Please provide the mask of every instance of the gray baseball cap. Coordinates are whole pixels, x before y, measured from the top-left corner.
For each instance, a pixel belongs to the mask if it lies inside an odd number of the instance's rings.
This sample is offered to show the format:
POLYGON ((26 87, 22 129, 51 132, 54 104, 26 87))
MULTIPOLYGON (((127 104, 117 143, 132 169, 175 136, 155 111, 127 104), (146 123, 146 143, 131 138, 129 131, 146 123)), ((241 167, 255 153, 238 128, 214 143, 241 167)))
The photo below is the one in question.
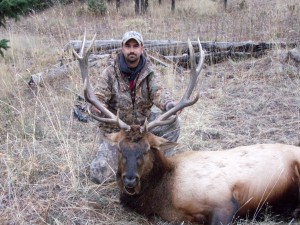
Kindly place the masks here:
POLYGON ((122 38, 122 44, 125 44, 128 40, 133 39, 137 41, 140 45, 143 45, 143 39, 142 35, 138 32, 134 31, 129 31, 125 33, 122 38))

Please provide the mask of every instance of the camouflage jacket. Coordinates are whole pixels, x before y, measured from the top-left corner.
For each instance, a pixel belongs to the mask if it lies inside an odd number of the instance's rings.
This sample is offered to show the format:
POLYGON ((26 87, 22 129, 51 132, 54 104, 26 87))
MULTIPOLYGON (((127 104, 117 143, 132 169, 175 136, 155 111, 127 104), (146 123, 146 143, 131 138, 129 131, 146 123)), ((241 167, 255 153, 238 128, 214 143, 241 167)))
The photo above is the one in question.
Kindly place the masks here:
MULTIPOLYGON (((119 118, 129 125, 134 124, 143 124, 145 120, 150 114, 152 105, 154 105, 161 110, 164 111, 167 103, 174 100, 167 89, 163 86, 159 75, 153 68, 151 63, 147 58, 146 64, 139 74, 136 83, 134 103, 132 99, 129 87, 129 82, 126 76, 121 73, 118 60, 116 59, 113 64, 108 67, 101 73, 94 90, 97 97, 110 111, 116 114, 119 108, 119 118)), ((100 123, 99 127, 106 132, 110 132, 118 130, 116 126, 100 123)))

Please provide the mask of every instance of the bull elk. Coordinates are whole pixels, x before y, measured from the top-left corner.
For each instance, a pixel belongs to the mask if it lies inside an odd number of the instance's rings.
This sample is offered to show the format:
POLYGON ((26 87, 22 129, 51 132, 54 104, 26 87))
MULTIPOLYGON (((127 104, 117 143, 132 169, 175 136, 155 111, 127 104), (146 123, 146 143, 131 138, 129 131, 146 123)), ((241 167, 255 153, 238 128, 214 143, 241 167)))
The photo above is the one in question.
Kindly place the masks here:
POLYGON ((88 55, 95 37, 95 35, 91 44, 85 51, 85 37, 79 54, 75 53, 79 61, 82 78, 84 82, 84 92, 86 100, 100 110, 106 117, 99 117, 92 115, 96 120, 119 124, 120 132, 109 134, 105 137, 118 147, 118 159, 117 182, 120 188, 120 201, 122 205, 148 217, 156 215, 167 221, 174 221, 178 222, 187 221, 194 223, 209 224, 215 225, 232 223, 237 218, 247 216, 256 216, 265 205, 269 205, 273 212, 296 217, 299 210, 300 164, 300 147, 281 144, 263 144, 239 147, 233 149, 220 151, 189 151, 166 158, 163 152, 177 144, 154 135, 151 131, 154 127, 164 125, 173 121, 177 112, 185 107, 195 104, 199 96, 189 100, 194 88, 202 67, 204 59, 204 54, 199 40, 200 59, 197 65, 193 48, 189 40, 189 46, 191 65, 191 78, 186 91, 182 98, 176 106, 150 123, 145 122, 143 126, 126 124, 116 115, 107 110, 95 96, 89 83, 87 61, 88 55))

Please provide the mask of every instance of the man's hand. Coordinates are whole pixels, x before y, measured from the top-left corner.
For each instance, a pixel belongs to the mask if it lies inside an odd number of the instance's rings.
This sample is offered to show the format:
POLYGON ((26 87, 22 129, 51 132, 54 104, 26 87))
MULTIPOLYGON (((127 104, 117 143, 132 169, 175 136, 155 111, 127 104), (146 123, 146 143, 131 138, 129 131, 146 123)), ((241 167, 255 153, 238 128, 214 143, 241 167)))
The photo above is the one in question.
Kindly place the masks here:
POLYGON ((100 110, 95 107, 96 106, 91 105, 90 110, 91 113, 97 116, 100 116, 101 114, 100 110))
POLYGON ((166 109, 166 111, 168 111, 173 108, 176 104, 176 103, 172 101, 173 102, 168 102, 165 107, 166 109))
MULTIPOLYGON (((174 106, 178 103, 176 102, 172 101, 167 103, 165 109, 166 107, 166 111, 168 111, 172 109, 174 107, 176 107, 174 106)), ((176 113, 179 114, 183 111, 181 110, 180 110, 176 113)))

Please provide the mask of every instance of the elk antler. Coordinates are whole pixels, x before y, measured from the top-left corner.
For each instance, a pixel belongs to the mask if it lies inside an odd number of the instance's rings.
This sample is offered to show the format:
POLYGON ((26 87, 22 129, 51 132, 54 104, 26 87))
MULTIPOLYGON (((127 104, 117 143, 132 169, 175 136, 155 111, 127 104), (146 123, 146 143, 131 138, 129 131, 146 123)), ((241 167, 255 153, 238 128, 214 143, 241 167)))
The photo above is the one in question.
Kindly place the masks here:
POLYGON ((191 100, 189 99, 196 85, 198 77, 200 73, 203 66, 205 55, 203 50, 199 39, 198 40, 198 41, 200 56, 199 60, 198 65, 196 63, 195 54, 190 40, 188 40, 188 43, 190 55, 191 71, 191 75, 189 83, 184 95, 181 99, 178 104, 176 104, 173 108, 166 112, 161 115, 153 121, 149 123, 146 129, 150 130, 158 126, 169 124, 175 121, 176 117, 178 116, 175 114, 184 108, 192 105, 196 103, 199 97, 199 91, 196 95, 195 98, 191 100))
POLYGON ((89 109, 89 114, 95 119, 101 122, 113 123, 117 124, 120 128, 126 130, 130 130, 130 126, 126 124, 126 123, 119 119, 119 113, 117 113, 117 115, 114 114, 105 107, 103 103, 100 102, 96 96, 93 91, 89 80, 88 69, 88 57, 90 53, 90 51, 94 43, 96 37, 96 33, 94 36, 89 46, 85 49, 86 36, 86 32, 85 30, 84 35, 84 36, 80 50, 78 54, 73 48, 73 52, 77 59, 78 59, 82 78, 84 85, 84 96, 87 102, 91 103, 91 105, 95 106, 100 112, 104 114, 107 118, 99 117, 93 114, 92 114, 89 109))

